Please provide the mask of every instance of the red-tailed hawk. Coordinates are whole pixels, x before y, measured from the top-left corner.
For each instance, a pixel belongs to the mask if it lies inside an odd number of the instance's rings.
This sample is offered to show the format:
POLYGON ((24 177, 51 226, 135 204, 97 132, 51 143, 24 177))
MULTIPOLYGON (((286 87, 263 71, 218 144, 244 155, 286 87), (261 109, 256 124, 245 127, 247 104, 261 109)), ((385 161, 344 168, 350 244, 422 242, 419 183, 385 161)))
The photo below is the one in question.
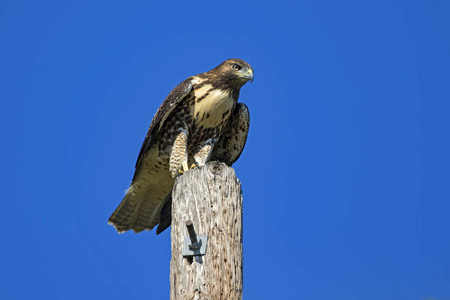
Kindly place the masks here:
POLYGON ((131 229, 135 232, 153 229, 158 223, 157 235, 169 226, 171 221, 171 192, 176 176, 187 170, 189 165, 203 166, 209 161, 218 160, 231 166, 239 157, 244 147, 247 137, 249 126, 249 114, 247 106, 242 103, 237 103, 240 89, 246 82, 253 80, 253 69, 249 64, 240 59, 229 59, 210 71, 187 78, 171 91, 155 114, 140 151, 135 168, 135 172, 131 185, 122 201, 108 220, 120 233, 131 229))

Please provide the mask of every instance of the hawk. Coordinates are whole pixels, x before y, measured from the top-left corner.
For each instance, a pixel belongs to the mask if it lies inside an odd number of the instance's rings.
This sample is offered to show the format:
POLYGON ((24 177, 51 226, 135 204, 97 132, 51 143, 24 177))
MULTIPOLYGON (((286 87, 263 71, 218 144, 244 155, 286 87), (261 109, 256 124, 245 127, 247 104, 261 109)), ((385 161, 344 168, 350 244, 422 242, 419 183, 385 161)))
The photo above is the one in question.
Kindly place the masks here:
POLYGON ((189 169, 188 165, 202 167, 209 161, 217 160, 225 163, 230 166, 239 158, 246 142, 249 126, 249 112, 247 106, 242 103, 237 103, 241 87, 246 83, 253 80, 253 69, 248 63, 240 59, 228 59, 212 70, 188 78, 182 82, 171 91, 157 111, 153 119, 138 156, 135 168, 135 172, 132 182, 123 199, 111 216, 108 223, 113 225, 120 234, 131 229, 136 233, 146 230, 152 230, 158 223, 157 234, 169 227, 171 222, 171 193, 176 177, 189 169))

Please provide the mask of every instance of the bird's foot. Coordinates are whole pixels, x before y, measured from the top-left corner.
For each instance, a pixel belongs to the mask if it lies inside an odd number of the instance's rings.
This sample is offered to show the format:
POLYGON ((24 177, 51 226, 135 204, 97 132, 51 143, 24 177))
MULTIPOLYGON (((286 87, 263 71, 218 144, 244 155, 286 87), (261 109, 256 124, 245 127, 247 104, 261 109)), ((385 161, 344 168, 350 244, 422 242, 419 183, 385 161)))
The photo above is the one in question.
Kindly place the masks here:
POLYGON ((183 170, 179 169, 175 169, 177 170, 173 173, 172 172, 172 177, 176 177, 177 175, 181 175, 185 173, 188 169, 189 170, 187 162, 183 162, 182 165, 183 170))
POLYGON ((195 162, 191 165, 190 169, 192 169, 200 166, 199 165, 197 162, 195 162))

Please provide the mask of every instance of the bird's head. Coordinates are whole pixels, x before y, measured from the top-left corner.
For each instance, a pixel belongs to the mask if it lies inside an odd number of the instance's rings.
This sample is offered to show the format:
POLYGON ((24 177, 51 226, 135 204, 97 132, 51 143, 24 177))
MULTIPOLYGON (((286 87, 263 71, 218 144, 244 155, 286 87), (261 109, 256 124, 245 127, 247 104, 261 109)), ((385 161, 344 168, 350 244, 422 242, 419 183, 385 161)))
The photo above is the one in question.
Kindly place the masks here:
POLYGON ((210 71, 216 73, 222 77, 226 82, 238 86, 239 88, 249 81, 253 82, 253 69, 248 63, 241 59, 233 58, 234 59, 229 59, 225 61, 214 69, 210 71))

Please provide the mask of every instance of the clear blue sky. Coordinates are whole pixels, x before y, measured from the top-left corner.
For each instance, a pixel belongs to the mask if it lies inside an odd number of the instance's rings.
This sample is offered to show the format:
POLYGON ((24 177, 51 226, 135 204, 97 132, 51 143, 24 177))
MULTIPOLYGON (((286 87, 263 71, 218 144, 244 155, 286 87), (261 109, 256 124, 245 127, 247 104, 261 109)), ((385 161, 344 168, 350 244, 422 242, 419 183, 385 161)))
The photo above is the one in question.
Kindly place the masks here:
POLYGON ((244 190, 244 299, 450 299, 450 119, 450 26, 448 1, 226 1, 42 1, 0 0, 0 60, 1 191, 0 299, 169 299, 170 233, 156 236, 154 232, 117 234, 106 222, 131 181, 138 152, 154 113, 170 90, 187 77, 211 69, 229 57, 246 59, 255 69, 254 82, 243 87, 240 98, 251 110, 251 127, 247 145, 235 168, 244 190))

